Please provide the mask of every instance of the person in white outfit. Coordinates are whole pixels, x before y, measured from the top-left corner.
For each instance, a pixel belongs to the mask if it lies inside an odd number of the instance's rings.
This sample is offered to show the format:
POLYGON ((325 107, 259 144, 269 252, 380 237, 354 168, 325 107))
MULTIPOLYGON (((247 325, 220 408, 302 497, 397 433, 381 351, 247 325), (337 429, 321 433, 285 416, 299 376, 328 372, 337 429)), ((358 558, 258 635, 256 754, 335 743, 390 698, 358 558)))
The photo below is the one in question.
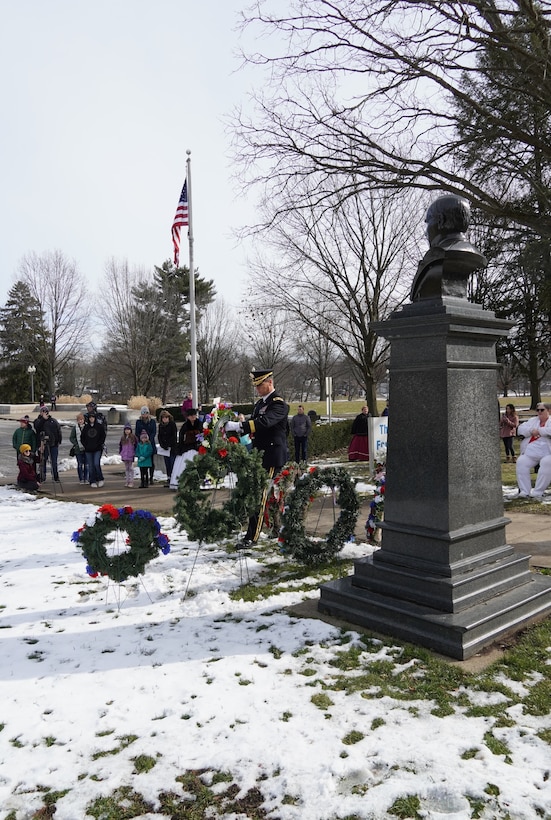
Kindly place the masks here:
POLYGON ((551 404, 539 403, 537 407, 537 416, 519 425, 517 433, 524 438, 521 444, 521 454, 517 460, 516 467, 517 482, 519 489, 518 498, 532 498, 541 500, 544 492, 551 482, 551 419, 550 414, 551 404), (530 470, 539 465, 535 485, 532 490, 530 470))

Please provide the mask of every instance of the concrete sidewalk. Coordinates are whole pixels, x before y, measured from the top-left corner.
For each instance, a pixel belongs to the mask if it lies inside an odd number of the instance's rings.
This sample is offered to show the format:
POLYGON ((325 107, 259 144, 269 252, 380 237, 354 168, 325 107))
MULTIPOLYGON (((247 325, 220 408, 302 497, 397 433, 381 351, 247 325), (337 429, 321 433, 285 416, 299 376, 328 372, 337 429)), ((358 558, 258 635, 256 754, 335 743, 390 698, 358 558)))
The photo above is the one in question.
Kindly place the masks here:
MULTIPOLYGON (((175 497, 175 493, 166 488, 162 482, 157 482, 149 489, 139 489, 139 481, 135 482, 136 486, 132 489, 124 487, 124 466, 120 465, 106 465, 102 467, 105 478, 104 487, 95 489, 78 482, 76 471, 60 472, 61 483, 53 483, 49 477, 39 494, 62 501, 101 505, 108 502, 116 506, 130 505, 135 508, 149 509, 155 515, 172 516, 175 497)), ((530 566, 542 568, 551 568, 551 515, 516 512, 509 513, 505 508, 505 515, 511 522, 506 528, 507 540, 517 551, 531 555, 530 566)), ((355 534, 358 541, 365 540, 365 522, 368 516, 370 499, 365 499, 361 508, 355 534)), ((333 509, 329 506, 321 509, 320 531, 328 532, 332 525, 333 509)), ((2 478, 0 485, 13 484, 13 479, 2 478)), ((224 491, 219 491, 219 502, 223 503, 224 491)))

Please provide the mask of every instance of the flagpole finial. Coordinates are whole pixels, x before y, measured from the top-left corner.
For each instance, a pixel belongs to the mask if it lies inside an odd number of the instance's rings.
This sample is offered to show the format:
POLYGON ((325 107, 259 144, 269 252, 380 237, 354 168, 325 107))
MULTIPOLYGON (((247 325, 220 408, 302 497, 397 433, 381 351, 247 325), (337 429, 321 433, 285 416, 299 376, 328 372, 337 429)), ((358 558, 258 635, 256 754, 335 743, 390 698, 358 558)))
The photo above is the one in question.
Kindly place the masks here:
POLYGON ((192 150, 188 149, 187 148, 186 153, 189 157, 191 155, 191 151, 192 150))

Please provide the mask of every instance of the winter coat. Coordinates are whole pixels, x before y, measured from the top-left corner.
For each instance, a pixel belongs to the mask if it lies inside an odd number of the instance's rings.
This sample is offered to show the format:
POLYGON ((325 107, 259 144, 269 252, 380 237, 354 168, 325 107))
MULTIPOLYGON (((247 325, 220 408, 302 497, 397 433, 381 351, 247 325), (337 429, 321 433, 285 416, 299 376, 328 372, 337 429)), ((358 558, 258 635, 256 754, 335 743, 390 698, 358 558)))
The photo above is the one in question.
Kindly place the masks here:
POLYGON ((12 438, 12 444, 17 453, 19 453, 19 447, 23 444, 30 444, 32 452, 35 452, 37 448, 37 441, 36 434, 32 427, 29 424, 24 427, 20 427, 14 431, 12 438))
POLYGON ((197 440, 197 435, 203 431, 202 423, 197 418, 193 423, 189 419, 183 423, 180 429, 178 437, 178 455, 182 455, 183 453, 198 449, 199 444, 197 440))
POLYGON ((519 419, 515 412, 511 417, 507 413, 501 414, 500 423, 500 438, 507 438, 515 435, 517 428, 519 424, 519 419))
POLYGON ((170 455, 174 457, 177 453, 178 441, 178 433, 176 423, 172 420, 170 420, 166 423, 160 422, 158 426, 158 443, 163 448, 170 451, 170 455))
POLYGON ((80 426, 77 422, 71 430, 70 435, 70 441, 74 449, 76 454, 84 452, 84 448, 81 441, 81 433, 85 425, 80 426))
POLYGON ((153 453, 153 448, 150 441, 139 441, 136 447, 135 453, 138 461, 138 467, 152 467, 153 465, 152 459, 153 453))
POLYGON ((293 436, 298 438, 308 436, 310 432, 312 424, 309 416, 304 413, 301 414, 297 413, 291 418, 290 425, 291 432, 293 436))
POLYGON ((133 434, 129 435, 131 436, 121 438, 119 445, 119 453, 122 461, 134 461, 137 442, 133 434))
POLYGON ((57 420, 50 415, 45 418, 42 414, 33 422, 37 437, 39 443, 43 437, 48 436, 50 447, 58 447, 62 442, 62 433, 61 428, 57 420))
POLYGON ((106 433, 104 426, 96 422, 92 425, 88 421, 84 426, 81 432, 81 442, 85 451, 90 453, 97 452, 101 452, 105 443, 106 433))
POLYGON ((37 482, 36 464, 38 459, 32 454, 29 456, 24 456, 21 454, 18 459, 19 472, 17 478, 17 482, 37 482))
POLYGON ((135 430, 135 436, 139 443, 140 439, 140 435, 143 430, 148 433, 149 441, 152 447, 153 454, 157 453, 155 439, 157 432, 157 425, 156 421, 153 417, 149 417, 148 421, 144 420, 142 416, 136 421, 135 430))
POLYGON ((370 416, 370 414, 365 414, 361 413, 356 416, 353 422, 351 430, 351 435, 368 436, 368 419, 370 416))

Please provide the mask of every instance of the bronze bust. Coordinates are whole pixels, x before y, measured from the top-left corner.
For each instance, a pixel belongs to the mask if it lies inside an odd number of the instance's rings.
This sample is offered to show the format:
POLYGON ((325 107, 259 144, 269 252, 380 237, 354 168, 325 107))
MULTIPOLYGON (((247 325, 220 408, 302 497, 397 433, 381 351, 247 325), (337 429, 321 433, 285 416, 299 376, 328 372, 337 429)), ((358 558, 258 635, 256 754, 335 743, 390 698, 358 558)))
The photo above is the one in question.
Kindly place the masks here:
POLYGON ((472 272, 486 266, 487 260, 465 239, 470 221, 470 206, 467 200, 455 195, 446 195, 438 198, 428 208, 425 220, 430 248, 419 264, 412 287, 410 297, 412 302, 422 299, 432 299, 444 296, 467 298, 468 277, 472 272))

